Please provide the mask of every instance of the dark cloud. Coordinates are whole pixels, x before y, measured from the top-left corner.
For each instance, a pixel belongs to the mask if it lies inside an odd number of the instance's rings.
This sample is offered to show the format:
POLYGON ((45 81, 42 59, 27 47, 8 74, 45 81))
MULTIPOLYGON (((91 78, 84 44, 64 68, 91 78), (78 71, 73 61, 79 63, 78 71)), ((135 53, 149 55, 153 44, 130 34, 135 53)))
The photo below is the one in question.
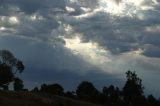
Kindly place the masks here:
MULTIPOLYGON (((72 2, 67 2, 67 5, 72 7, 75 8, 85 7, 86 8, 91 8, 95 9, 98 5, 98 0, 76 0, 72 2)), ((67 1, 68 0, 66 0, 66 1, 67 1)))
POLYGON ((74 22, 76 23, 71 23, 75 30, 75 32, 82 33, 83 33, 84 36, 83 37, 84 41, 88 41, 91 40, 97 42, 102 46, 105 48, 110 50, 114 54, 126 52, 137 49, 139 45, 135 44, 140 42, 138 41, 141 35, 140 36, 141 31, 143 28, 138 24, 141 24, 141 22, 137 20, 129 19, 118 19, 112 20, 112 17, 111 17, 107 15, 103 15, 103 12, 102 15, 98 16, 96 15, 90 18, 88 18, 84 20, 82 20, 77 23, 77 21, 74 22))
POLYGON ((146 31, 146 27, 150 26, 159 25, 160 23, 158 19, 160 16, 158 11, 147 11, 145 10, 140 12, 144 15, 144 20, 140 19, 136 16, 132 18, 130 17, 122 17, 122 18, 108 14, 107 14, 104 12, 100 12, 91 16, 70 22, 69 20, 68 24, 72 25, 75 31, 75 33, 82 33, 84 41, 94 41, 99 43, 100 45, 109 50, 114 54, 119 54, 127 52, 134 51, 139 49, 143 49, 143 45, 144 46, 147 44, 155 44, 155 46, 159 46, 159 36, 159 32, 155 32, 151 33, 146 31))
MULTIPOLYGON (((78 57, 71 53, 71 51, 63 47, 63 44, 58 43, 60 42, 55 42, 51 44, 46 43, 38 40, 38 41, 30 39, 13 37, 9 36, 5 36, 7 37, 1 37, 0 42, 1 48, 4 49, 6 48, 10 50, 24 61, 28 70, 48 70, 52 69, 57 70, 68 70, 74 73, 82 73, 80 72, 84 71, 84 73, 92 69, 87 67, 91 65, 87 63, 84 60, 79 57, 78 57), (81 70, 83 71, 78 71, 81 70)), ((96 67, 92 66, 93 69, 96 69, 96 67)))
POLYGON ((53 9, 51 8, 56 9, 66 10, 65 9, 65 1, 63 0, 33 0, 35 1, 31 0, 26 0, 28 1, 24 0, 2 0, 1 3, 1 7, 7 7, 5 8, 9 7, 8 8, 13 6, 14 7, 20 8, 20 11, 25 12, 27 14, 31 14, 38 11, 47 11, 49 9, 53 9))
POLYGON ((143 38, 143 43, 146 44, 150 44, 154 46, 158 46, 159 48, 160 44, 159 39, 160 39, 159 32, 157 33, 148 33, 150 32, 146 33, 146 34, 143 38))
POLYGON ((152 45, 146 45, 144 48, 144 53, 142 53, 146 56, 151 57, 155 57, 159 58, 160 56, 160 48, 152 45))
POLYGON ((83 14, 84 14, 89 11, 93 11, 99 4, 98 5, 98 0, 80 0, 72 2, 67 2, 67 6, 72 8, 75 10, 71 12, 69 12, 70 17, 71 16, 77 16, 83 14))

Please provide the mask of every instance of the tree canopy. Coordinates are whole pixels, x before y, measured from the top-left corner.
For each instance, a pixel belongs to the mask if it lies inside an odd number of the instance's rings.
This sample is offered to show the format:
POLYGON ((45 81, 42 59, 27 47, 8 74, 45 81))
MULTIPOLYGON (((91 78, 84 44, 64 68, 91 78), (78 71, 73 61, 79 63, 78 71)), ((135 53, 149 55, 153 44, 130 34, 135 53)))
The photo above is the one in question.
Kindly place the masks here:
POLYGON ((25 68, 23 62, 15 57, 10 51, 6 50, 0 50, 0 87, 4 87, 3 88, 9 85, 9 83, 13 81, 15 77, 16 74, 19 73, 23 72, 24 68, 25 68))
POLYGON ((137 78, 137 74, 135 72, 127 71, 126 74, 127 80, 125 86, 123 88, 123 94, 125 98, 123 99, 132 99, 134 97, 138 96, 142 96, 144 87, 142 85, 142 81, 138 76, 137 78))
MULTIPOLYGON (((92 102, 96 102, 95 99, 99 99, 96 97, 99 97, 99 93, 100 94, 98 90, 96 89, 92 83, 87 81, 82 81, 84 82, 81 82, 77 88, 76 93, 77 95, 80 99, 92 102)), ((98 100, 97 102, 99 102, 98 100)))
POLYGON ((62 96, 64 91, 63 87, 59 84, 55 83, 57 84, 52 84, 48 85, 46 84, 42 84, 41 87, 40 91, 46 93, 48 93, 56 95, 61 95, 62 96))
POLYGON ((16 91, 21 91, 23 88, 24 87, 23 82, 20 78, 16 77, 15 79, 14 77, 14 83, 13 84, 15 92, 16 91))

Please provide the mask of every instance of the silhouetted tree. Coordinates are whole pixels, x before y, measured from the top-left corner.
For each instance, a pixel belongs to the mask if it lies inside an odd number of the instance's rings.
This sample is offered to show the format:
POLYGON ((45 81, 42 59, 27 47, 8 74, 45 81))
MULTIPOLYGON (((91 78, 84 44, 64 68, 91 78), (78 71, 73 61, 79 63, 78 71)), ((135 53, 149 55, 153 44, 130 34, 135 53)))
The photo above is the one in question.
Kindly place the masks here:
POLYGON ((17 77, 15 78, 14 79, 14 84, 13 82, 14 91, 22 91, 24 86, 23 83, 23 81, 17 77))
POLYGON ((126 103, 129 104, 135 101, 135 99, 139 99, 138 98, 142 99, 143 95, 143 91, 144 87, 142 85, 142 81, 138 76, 137 78, 137 74, 135 72, 127 71, 126 74, 127 80, 123 88, 123 98, 126 103))
POLYGON ((147 106, 160 106, 160 102, 157 100, 156 99, 153 95, 149 95, 147 99, 147 106))
POLYGON ((108 105, 113 106, 117 104, 120 104, 122 102, 121 99, 120 91, 118 87, 115 88, 113 85, 110 85, 108 88, 106 87, 103 88, 103 92, 104 104, 108 105))
POLYGON ((18 73, 16 72, 19 71, 19 73, 22 73, 25 67, 24 66, 22 62, 23 61, 17 60, 16 67, 17 68, 14 74, 18 73))
POLYGON ((64 94, 64 90, 62 86, 59 84, 52 84, 50 85, 42 84, 40 91, 43 92, 51 94, 58 95, 62 96, 64 94))
POLYGON ((69 98, 76 99, 77 99, 77 98, 74 91, 66 91, 68 92, 64 93, 64 96, 69 98))
POLYGON ((99 98, 100 94, 98 90, 94 87, 92 83, 87 81, 82 81, 84 82, 81 82, 77 88, 76 93, 79 99, 80 98, 82 100, 83 100, 96 103, 99 102, 99 98))
POLYGON ((36 87, 32 89, 31 92, 35 92, 35 93, 39 92, 39 91, 38 87, 36 87))
POLYGON ((12 72, 11 71, 11 67, 5 64, 0 64, 0 87, 3 87, 3 89, 8 90, 8 86, 9 82, 11 82, 14 76, 12 72))
POLYGON ((16 73, 18 72, 20 73, 24 70, 24 66, 22 62, 23 61, 21 61, 14 57, 14 56, 10 51, 6 50, 0 50, 0 87, 1 87, 5 88, 3 89, 8 88, 9 83, 13 81, 16 73))
POLYGON ((42 84, 40 90, 42 92, 47 88, 47 84, 42 84))

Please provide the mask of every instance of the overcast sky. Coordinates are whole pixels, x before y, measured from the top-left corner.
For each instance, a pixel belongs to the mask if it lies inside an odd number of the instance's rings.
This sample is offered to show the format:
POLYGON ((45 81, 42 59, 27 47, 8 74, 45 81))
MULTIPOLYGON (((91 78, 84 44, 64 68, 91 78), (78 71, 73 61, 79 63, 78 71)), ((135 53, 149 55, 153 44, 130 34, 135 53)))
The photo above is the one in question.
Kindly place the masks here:
POLYGON ((160 8, 160 0, 0 0, 0 49, 6 49, 11 51, 17 57, 23 61, 26 67, 24 72, 21 76, 25 83, 26 87, 32 88, 43 83, 59 83, 64 86, 65 89, 72 90, 82 81, 85 80, 91 81, 97 88, 101 88, 105 85, 113 84, 117 86, 122 87, 125 82, 125 72, 128 70, 136 71, 139 77, 142 78, 143 84, 145 88, 146 94, 152 93, 156 96, 160 95, 160 86, 158 82, 160 79, 160 8))

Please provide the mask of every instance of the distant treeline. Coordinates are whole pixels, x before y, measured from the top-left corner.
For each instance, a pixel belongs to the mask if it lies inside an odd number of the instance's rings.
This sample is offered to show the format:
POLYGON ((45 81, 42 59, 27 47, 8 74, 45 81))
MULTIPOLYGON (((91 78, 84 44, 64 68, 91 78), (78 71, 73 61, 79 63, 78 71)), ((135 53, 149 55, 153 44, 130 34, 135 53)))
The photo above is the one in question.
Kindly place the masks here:
POLYGON ((64 92, 64 91, 63 87, 59 84, 53 84, 47 85, 48 84, 43 84, 39 87, 40 88, 36 87, 30 91, 36 93, 45 93, 51 95, 57 95, 62 96, 73 99, 85 101, 97 104, 101 104, 105 106, 160 106, 160 101, 156 99, 153 95, 145 96, 144 96, 143 92, 144 88, 142 84, 142 80, 139 77, 138 78, 136 73, 131 71, 127 71, 126 74, 127 80, 122 90, 119 89, 119 88, 112 85, 103 87, 102 91, 97 90, 91 82, 87 81, 83 81, 80 83, 75 91, 70 91, 64 92))
POLYGON ((75 91, 70 91, 64 92, 64 88, 59 84, 52 84, 46 85, 48 84, 43 84, 39 87, 36 87, 30 91, 28 89, 24 89, 23 80, 22 80, 15 75, 18 73, 19 71, 19 73, 23 72, 24 68, 23 62, 16 58, 15 57, 10 51, 6 50, 0 50, 0 87, 5 90, 8 90, 8 86, 12 81, 13 83, 13 87, 15 91, 24 91, 36 93, 40 94, 55 95, 62 96, 73 99, 85 101, 97 104, 101 104, 105 106, 160 106, 160 101, 156 99, 153 95, 145 96, 143 90, 144 92, 144 88, 142 84, 142 80, 139 78, 135 72, 129 71, 126 72, 126 78, 127 80, 121 91, 119 88, 112 85, 108 86, 109 87, 104 86, 102 90, 102 91, 97 90, 91 82, 87 81, 83 81, 80 83, 75 91))

